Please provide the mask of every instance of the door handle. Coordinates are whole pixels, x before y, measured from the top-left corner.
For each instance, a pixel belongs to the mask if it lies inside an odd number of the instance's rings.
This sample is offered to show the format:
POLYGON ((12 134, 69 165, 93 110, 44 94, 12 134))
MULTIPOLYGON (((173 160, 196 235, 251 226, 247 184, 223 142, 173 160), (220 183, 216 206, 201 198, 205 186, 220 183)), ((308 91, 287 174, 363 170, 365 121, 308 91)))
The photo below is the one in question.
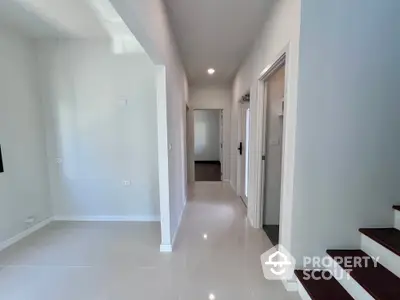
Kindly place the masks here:
POLYGON ((239 147, 237 148, 239 152, 240 155, 242 155, 242 149, 243 151, 242 142, 240 142, 239 145, 239 147))

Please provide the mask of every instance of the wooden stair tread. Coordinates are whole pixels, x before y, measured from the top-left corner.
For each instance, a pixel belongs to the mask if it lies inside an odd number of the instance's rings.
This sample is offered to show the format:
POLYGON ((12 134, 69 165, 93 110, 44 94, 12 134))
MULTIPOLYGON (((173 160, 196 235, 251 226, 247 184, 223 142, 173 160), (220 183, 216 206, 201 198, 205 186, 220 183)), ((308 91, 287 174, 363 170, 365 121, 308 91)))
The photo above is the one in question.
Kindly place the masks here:
POLYGON ((351 257, 353 262, 355 258, 361 258, 364 263, 366 257, 367 259, 367 264, 363 263, 363 266, 352 266, 350 274, 352 278, 358 282, 374 299, 383 300, 398 300, 400 296, 400 279, 394 274, 378 263, 376 267, 370 256, 361 250, 328 250, 327 252, 334 260, 341 259, 338 262, 344 270, 345 266, 344 258, 351 257))
POLYGON ((400 256, 400 231, 394 228, 364 228, 359 230, 362 233, 391 251, 397 255, 400 256))
POLYGON ((394 204, 393 209, 396 210, 400 211, 400 205, 395 205, 394 204))
MULTIPOLYGON (((304 270, 296 270, 295 273, 297 277, 309 295, 312 300, 354 300, 348 293, 340 284, 336 279, 332 278, 328 280, 316 280, 312 279, 306 280, 304 279, 305 275, 304 270)), ((313 271, 317 274, 319 272, 329 272, 327 271, 313 271)))

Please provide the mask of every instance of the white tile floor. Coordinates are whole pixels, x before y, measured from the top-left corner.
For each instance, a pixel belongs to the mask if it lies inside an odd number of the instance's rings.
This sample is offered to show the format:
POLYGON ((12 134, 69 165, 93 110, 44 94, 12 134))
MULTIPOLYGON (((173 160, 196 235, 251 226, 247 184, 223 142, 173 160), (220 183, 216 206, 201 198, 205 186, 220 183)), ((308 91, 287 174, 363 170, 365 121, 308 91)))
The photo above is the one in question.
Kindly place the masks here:
POLYGON ((208 300, 211 293, 217 300, 290 300, 299 299, 296 293, 287 293, 281 283, 268 281, 263 278, 259 255, 270 248, 271 244, 262 231, 251 228, 245 218, 245 208, 226 183, 198 183, 190 190, 190 199, 181 226, 174 253, 170 254, 159 253, 160 232, 159 223, 105 223, 55 222, 0 253, 0 300, 117 300, 134 299, 157 300, 208 300))

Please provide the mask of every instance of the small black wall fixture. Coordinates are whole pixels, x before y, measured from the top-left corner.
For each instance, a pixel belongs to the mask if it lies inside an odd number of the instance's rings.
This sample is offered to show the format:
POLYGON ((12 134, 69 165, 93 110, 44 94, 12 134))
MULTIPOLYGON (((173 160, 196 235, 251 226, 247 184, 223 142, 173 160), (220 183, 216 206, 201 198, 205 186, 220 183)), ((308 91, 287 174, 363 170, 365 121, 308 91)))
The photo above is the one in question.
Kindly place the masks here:
POLYGON ((3 173, 4 172, 3 163, 2 156, 1 145, 0 148, 0 173, 3 173))

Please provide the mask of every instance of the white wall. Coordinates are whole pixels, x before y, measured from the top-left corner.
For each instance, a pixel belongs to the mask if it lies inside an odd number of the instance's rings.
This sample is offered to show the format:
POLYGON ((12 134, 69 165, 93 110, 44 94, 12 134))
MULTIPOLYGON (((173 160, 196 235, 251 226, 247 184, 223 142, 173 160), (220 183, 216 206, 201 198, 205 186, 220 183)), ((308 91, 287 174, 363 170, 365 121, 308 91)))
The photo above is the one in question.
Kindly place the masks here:
MULTIPOLYGON (((232 91, 230 86, 191 86, 189 90, 189 98, 190 114, 189 119, 193 121, 193 110, 200 109, 219 109, 223 110, 223 161, 222 165, 223 179, 227 181, 230 180, 230 167, 231 153, 230 149, 231 129, 231 121, 230 123, 232 91)), ((190 150, 188 156, 190 174, 189 178, 194 182, 194 148, 191 152, 190 150)), ((194 139, 189 141, 189 147, 194 144, 194 139)), ((191 136, 193 137, 193 128, 188 128, 192 132, 191 136)))
POLYGON ((166 250, 171 246, 178 230, 181 218, 186 202, 187 187, 186 172, 186 143, 185 139, 186 125, 186 104, 188 100, 188 89, 186 75, 179 56, 173 34, 169 23, 164 4, 162 0, 110 0, 127 25, 149 55, 155 64, 165 66, 166 85, 159 82, 159 96, 166 95, 165 99, 159 98, 158 108, 166 111, 159 111, 159 116, 167 116, 167 141, 162 138, 165 134, 164 130, 159 131, 159 141, 168 142, 169 146, 161 145, 159 156, 164 158, 159 166, 159 171, 163 174, 168 172, 169 176, 160 177, 160 194, 162 237, 162 244, 166 250), (160 102, 166 99, 166 103, 160 102))
POLYGON ((371 0, 335 1, 303 0, 302 9, 297 137, 293 222, 293 253, 297 259, 305 255, 322 255, 327 248, 348 248, 359 247, 359 228, 366 226, 394 226, 391 205, 398 202, 398 180, 400 176, 400 162, 398 153, 400 148, 399 87, 400 71, 399 65, 400 55, 399 18, 400 2, 396 0, 378 1, 371 0))
POLYGON ((157 220, 159 216, 158 164, 157 155, 156 88, 155 68, 147 55, 134 53, 118 54, 113 53, 112 41, 103 40, 51 40, 37 43, 39 66, 41 70, 43 95, 46 111, 47 143, 48 159, 51 182, 54 213, 59 218, 100 218, 105 217, 140 220, 157 220), (125 186, 123 181, 128 181, 131 185, 125 186), (60 158, 62 163, 56 163, 60 158))
POLYGON ((36 223, 51 217, 51 206, 49 200, 49 191, 43 118, 40 99, 37 88, 34 49, 33 41, 17 33, 1 27, 0 32, 0 142, 3 152, 3 159, 5 172, 0 174, 0 243, 27 229, 27 225, 23 222, 29 217, 34 216, 36 223))
MULTIPOLYGON (((237 129, 239 100, 250 88, 251 92, 250 109, 251 113, 250 152, 249 204, 248 215, 252 224, 257 227, 262 224, 256 211, 257 194, 261 189, 260 167, 262 164, 261 157, 263 153, 261 144, 257 142, 257 138, 262 136, 259 129, 263 126, 262 120, 263 106, 258 97, 258 80, 263 70, 275 62, 284 50, 288 51, 287 55, 286 82, 286 101, 283 142, 285 146, 283 150, 283 169, 281 195, 281 207, 280 216, 281 222, 280 241, 290 252, 291 248, 292 217, 293 187, 294 160, 296 125, 298 70, 299 41, 300 35, 300 20, 301 4, 300 0, 281 0, 275 2, 268 16, 262 33, 255 43, 253 49, 238 71, 233 86, 232 111, 232 134, 231 153, 236 154, 238 139, 237 129)), ((231 178, 233 186, 237 186, 237 166, 238 160, 233 158, 231 168, 231 178)))
POLYGON ((220 110, 194 110, 194 134, 195 144, 194 142, 195 161, 220 161, 220 110))

